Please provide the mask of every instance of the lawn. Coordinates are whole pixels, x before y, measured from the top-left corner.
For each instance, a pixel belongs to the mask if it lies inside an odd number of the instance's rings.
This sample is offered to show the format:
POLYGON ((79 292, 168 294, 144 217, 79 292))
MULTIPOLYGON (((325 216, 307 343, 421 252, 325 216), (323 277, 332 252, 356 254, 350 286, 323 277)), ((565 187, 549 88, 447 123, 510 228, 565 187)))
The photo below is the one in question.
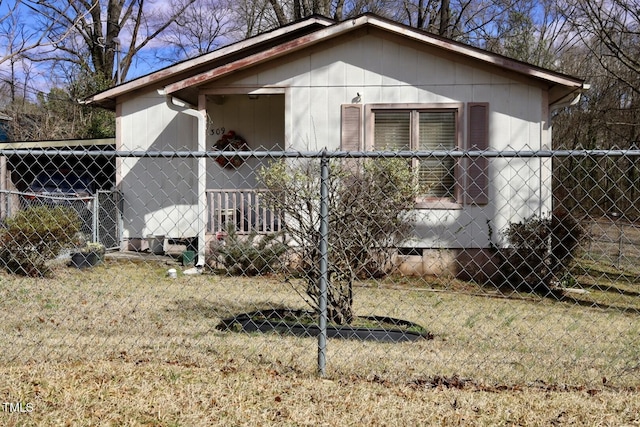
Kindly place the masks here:
POLYGON ((53 279, 29 279, 0 274, 0 308, 4 316, 0 328, 0 425, 154 425, 165 426, 254 425, 640 425, 640 318, 632 289, 620 292, 616 283, 590 285, 599 292, 556 300, 527 295, 507 294, 463 282, 390 278, 380 282, 359 282, 353 292, 357 315, 383 315, 405 319, 423 325, 435 339, 399 344, 328 340, 327 376, 317 376, 317 339, 263 334, 242 334, 215 329, 222 318, 253 310, 278 307, 307 308, 298 294, 304 285, 276 277, 243 278, 212 275, 167 277, 165 263, 108 260, 104 265, 85 271, 59 266, 53 279))

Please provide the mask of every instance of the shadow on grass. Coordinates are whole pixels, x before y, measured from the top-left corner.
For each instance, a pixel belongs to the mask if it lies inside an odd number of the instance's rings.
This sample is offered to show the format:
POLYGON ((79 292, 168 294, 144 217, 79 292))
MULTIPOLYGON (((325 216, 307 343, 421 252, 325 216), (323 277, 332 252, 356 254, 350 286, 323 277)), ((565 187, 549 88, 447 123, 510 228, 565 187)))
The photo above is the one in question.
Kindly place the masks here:
POLYGON ((489 293, 485 296, 492 296, 489 291, 496 292, 499 298, 518 300, 528 300, 534 302, 544 300, 548 300, 563 303, 571 303, 582 307, 636 314, 640 314, 640 297, 640 291, 635 291, 629 290, 613 285, 602 285, 590 283, 580 283, 576 284, 575 289, 582 291, 588 291, 588 293, 570 293, 569 289, 557 288, 544 292, 535 292, 529 289, 524 289, 525 286, 518 287, 508 283, 504 283, 498 284, 493 283, 481 285, 489 293), (625 301, 612 301, 616 295, 625 301))
POLYGON ((625 306, 617 303, 612 303, 600 302, 595 299, 588 298, 591 294, 587 294, 583 296, 577 295, 560 295, 555 299, 560 302, 569 303, 588 308, 593 308, 623 313, 640 314, 640 308, 636 305, 630 304, 625 306))
POLYGON ((616 286, 610 285, 586 284, 581 287, 586 290, 592 290, 626 296, 635 297, 640 297, 640 291, 632 291, 616 286))

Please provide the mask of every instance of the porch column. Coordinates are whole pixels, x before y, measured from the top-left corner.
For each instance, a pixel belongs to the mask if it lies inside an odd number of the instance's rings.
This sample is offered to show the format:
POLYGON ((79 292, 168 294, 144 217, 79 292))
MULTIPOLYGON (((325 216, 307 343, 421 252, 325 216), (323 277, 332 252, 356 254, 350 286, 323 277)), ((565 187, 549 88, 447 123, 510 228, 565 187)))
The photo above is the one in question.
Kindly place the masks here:
MULTIPOLYGON (((197 188, 197 221, 198 259, 197 266, 202 267, 205 263, 206 233, 207 217, 206 176, 206 158, 198 156, 197 179, 198 183, 197 188)), ((166 105, 171 109, 197 118, 197 151, 203 155, 206 150, 206 97, 202 93, 198 98, 198 107, 193 106, 169 94, 163 89, 157 91, 166 97, 166 105)))
MULTIPOLYGON (((205 263, 206 237, 207 215, 207 197, 206 193, 207 171, 207 157, 198 157, 198 236, 198 257, 197 266, 202 267, 205 263)), ((206 128, 207 124, 206 119, 206 95, 200 94, 198 98, 198 112, 199 110, 197 135, 198 141, 198 151, 203 153, 207 151, 206 146, 206 128)))

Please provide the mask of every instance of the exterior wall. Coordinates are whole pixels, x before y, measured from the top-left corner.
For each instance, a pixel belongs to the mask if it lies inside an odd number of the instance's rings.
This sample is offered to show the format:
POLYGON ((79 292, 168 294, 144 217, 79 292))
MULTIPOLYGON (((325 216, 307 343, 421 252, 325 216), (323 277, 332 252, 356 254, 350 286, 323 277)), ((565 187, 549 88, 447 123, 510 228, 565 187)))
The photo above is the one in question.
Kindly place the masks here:
MULTIPOLYGON (((159 235, 175 238, 192 237, 198 234, 197 159, 130 158, 121 160, 118 169, 118 185, 124 196, 124 237, 128 239, 159 235)), ((121 102, 119 109, 119 119, 118 149, 148 151, 197 150, 197 120, 191 116, 177 112, 167 106, 165 97, 152 92, 121 102)), ((250 148, 282 149, 284 145, 284 95, 261 96, 252 100, 246 95, 229 95, 222 98, 222 103, 208 102, 207 149, 211 149, 223 131, 234 130, 246 139, 250 148)), ((256 184, 256 173, 260 168, 261 160, 251 159, 236 170, 224 169, 213 160, 207 160, 207 189, 253 188, 256 184)))
MULTIPOLYGON (((373 29, 353 33, 212 82, 199 89, 213 98, 221 94, 246 94, 230 96, 221 105, 209 101, 206 112, 211 116, 209 131, 224 127, 239 132, 254 149, 261 145, 299 150, 338 149, 340 145, 341 105, 353 102, 359 92, 362 104, 397 103, 454 103, 487 102, 490 110, 489 137, 491 150, 523 150, 544 148, 549 142, 547 123, 547 95, 544 88, 499 70, 458 61, 452 55, 373 29), (274 103, 262 110, 245 97, 250 91, 271 92, 274 103)), ((419 209, 415 237, 405 244, 409 247, 432 249, 488 248, 490 243, 500 244, 498 234, 509 222, 546 212, 550 207, 550 162, 533 159, 490 159, 490 203, 485 206, 460 206, 455 209, 419 209)), ((187 233, 177 225, 154 224, 151 217, 160 218, 165 210, 193 224, 189 211, 197 201, 192 189, 197 186, 192 172, 197 169, 186 161, 160 180, 155 172, 135 169, 140 162, 125 160, 122 169, 124 183, 132 172, 138 182, 150 184, 140 200, 130 201, 131 212, 143 207, 146 223, 129 226, 133 233, 187 233), (153 194, 174 178, 183 180, 184 188, 178 200, 155 201, 153 194)), ((196 140, 196 120, 169 110, 162 98, 148 94, 122 103, 122 148, 148 149, 171 146, 181 136, 183 143, 196 140)), ((255 176, 245 172, 256 165, 248 164, 236 175, 206 167, 211 174, 208 185, 219 188, 255 185, 255 176)), ((463 144, 467 136, 466 110, 461 123, 463 144)), ((206 145, 211 146, 218 137, 209 134, 206 145)))
MULTIPOLYGON (((207 149, 211 149, 224 133, 232 130, 245 139, 251 150, 265 149, 272 150, 284 150, 284 94, 263 95, 249 98, 247 94, 232 95, 217 96, 207 103, 208 126, 207 135, 207 149)), ((265 159, 249 159, 237 169, 225 169, 212 160, 207 161, 207 189, 242 189, 255 188, 258 184, 257 174, 261 167, 269 162, 265 159)))

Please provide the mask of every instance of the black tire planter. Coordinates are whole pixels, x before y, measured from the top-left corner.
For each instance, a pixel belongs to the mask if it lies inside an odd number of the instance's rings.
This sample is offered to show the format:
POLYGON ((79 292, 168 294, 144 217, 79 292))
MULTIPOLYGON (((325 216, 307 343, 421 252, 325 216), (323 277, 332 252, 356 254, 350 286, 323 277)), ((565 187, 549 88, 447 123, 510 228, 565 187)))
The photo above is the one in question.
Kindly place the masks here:
MULTIPOLYGON (((315 313, 301 310, 274 309, 272 310, 264 310, 241 314, 231 318, 223 319, 216 329, 226 331, 267 333, 271 332, 302 337, 317 337, 320 333, 320 327, 316 324, 298 322, 294 319, 308 318, 315 313)), ((363 316, 358 318, 368 322, 389 325, 396 325, 396 327, 359 327, 348 325, 327 325, 327 337, 332 338, 395 343, 415 341, 434 338, 430 332, 416 332, 423 328, 414 323, 404 320, 381 316, 363 316)))

